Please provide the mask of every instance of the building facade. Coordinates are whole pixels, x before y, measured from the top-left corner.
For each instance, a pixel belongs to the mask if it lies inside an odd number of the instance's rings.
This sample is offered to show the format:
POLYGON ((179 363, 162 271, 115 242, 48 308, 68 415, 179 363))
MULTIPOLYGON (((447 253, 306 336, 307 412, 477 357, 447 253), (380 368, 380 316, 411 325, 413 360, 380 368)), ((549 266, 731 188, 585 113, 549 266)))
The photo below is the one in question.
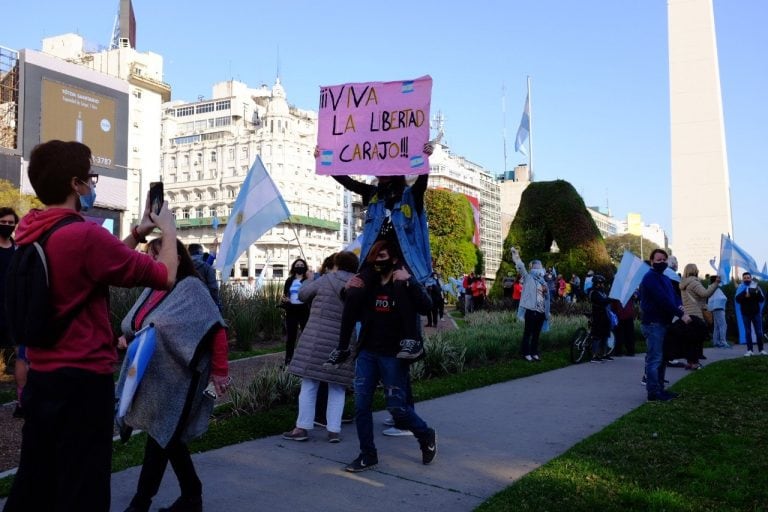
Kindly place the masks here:
POLYGON ((278 279, 287 276, 287 270, 295 258, 304 257, 311 267, 318 267, 326 256, 341 249, 345 242, 341 227, 350 221, 343 205, 352 203, 334 179, 315 174, 314 150, 317 136, 317 113, 296 108, 288 104, 285 91, 278 79, 272 87, 249 88, 246 84, 232 80, 215 84, 211 98, 189 103, 177 101, 163 105, 161 174, 167 200, 176 217, 180 238, 186 243, 200 243, 210 249, 219 233, 214 228, 214 217, 225 227, 241 186, 256 157, 260 157, 292 213, 290 220, 275 227, 249 248, 234 267, 234 277, 257 276, 266 268, 265 277, 278 279))

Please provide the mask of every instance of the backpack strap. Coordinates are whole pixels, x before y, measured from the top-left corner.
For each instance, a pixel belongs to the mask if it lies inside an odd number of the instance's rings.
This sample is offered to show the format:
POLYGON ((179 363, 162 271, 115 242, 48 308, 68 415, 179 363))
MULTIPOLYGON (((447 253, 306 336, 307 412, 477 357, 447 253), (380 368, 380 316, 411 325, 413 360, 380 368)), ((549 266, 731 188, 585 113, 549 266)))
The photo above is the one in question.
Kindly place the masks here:
POLYGON ((41 237, 32 244, 37 251, 44 268, 46 281, 46 286, 50 286, 49 271, 47 259, 42 246, 47 242, 48 238, 57 230, 69 224, 76 222, 83 222, 82 217, 69 215, 55 223, 55 224, 41 235, 41 237))

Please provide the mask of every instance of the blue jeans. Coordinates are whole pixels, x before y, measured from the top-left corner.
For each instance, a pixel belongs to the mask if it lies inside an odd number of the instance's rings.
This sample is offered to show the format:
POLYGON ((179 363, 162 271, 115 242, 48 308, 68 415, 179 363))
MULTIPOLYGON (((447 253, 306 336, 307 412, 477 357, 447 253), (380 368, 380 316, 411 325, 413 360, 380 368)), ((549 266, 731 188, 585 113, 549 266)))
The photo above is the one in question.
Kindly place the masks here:
POLYGON ((664 341, 668 327, 659 323, 641 324, 641 329, 646 340, 647 348, 645 361, 646 389, 649 396, 658 394, 662 392, 664 388, 664 370, 663 353, 664 341))
POLYGON ((420 440, 428 438, 428 426, 416 413, 409 397, 409 363, 395 357, 385 356, 362 350, 356 360, 354 388, 355 394, 356 423, 361 455, 377 455, 374 439, 372 412, 372 402, 379 380, 383 384, 387 409, 393 417, 397 428, 412 431, 415 437, 420 440))
POLYGON ((726 330, 727 326, 726 321, 725 310, 723 309, 712 310, 714 325, 712 338, 714 346, 728 346, 726 338, 726 330))

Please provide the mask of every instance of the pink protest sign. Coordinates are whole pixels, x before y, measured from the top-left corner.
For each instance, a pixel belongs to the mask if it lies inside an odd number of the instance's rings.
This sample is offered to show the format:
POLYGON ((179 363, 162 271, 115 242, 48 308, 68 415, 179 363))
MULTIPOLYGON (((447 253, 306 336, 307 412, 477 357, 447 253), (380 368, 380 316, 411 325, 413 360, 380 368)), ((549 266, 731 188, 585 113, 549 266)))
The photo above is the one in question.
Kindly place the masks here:
POLYGON ((318 174, 331 175, 347 175, 352 174, 383 175, 424 174, 429 172, 428 156, 423 153, 423 146, 429 141, 429 120, 432 80, 429 75, 413 80, 385 82, 352 83, 321 87, 318 130, 318 144, 320 151, 316 167, 318 174))

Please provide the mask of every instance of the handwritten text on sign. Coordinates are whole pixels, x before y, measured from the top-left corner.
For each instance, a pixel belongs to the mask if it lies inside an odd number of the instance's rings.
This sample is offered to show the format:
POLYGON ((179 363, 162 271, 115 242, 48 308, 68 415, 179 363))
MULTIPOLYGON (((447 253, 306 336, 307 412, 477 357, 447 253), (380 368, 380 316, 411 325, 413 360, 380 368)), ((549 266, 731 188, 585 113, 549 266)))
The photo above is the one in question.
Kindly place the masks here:
POLYGON ((423 146, 429 141, 429 116, 432 82, 431 76, 425 76, 414 80, 386 82, 352 83, 334 86, 322 86, 320 92, 318 143, 320 154, 317 161, 317 174, 332 175, 362 174, 379 175, 425 174, 429 172, 428 156, 423 153, 423 146))

